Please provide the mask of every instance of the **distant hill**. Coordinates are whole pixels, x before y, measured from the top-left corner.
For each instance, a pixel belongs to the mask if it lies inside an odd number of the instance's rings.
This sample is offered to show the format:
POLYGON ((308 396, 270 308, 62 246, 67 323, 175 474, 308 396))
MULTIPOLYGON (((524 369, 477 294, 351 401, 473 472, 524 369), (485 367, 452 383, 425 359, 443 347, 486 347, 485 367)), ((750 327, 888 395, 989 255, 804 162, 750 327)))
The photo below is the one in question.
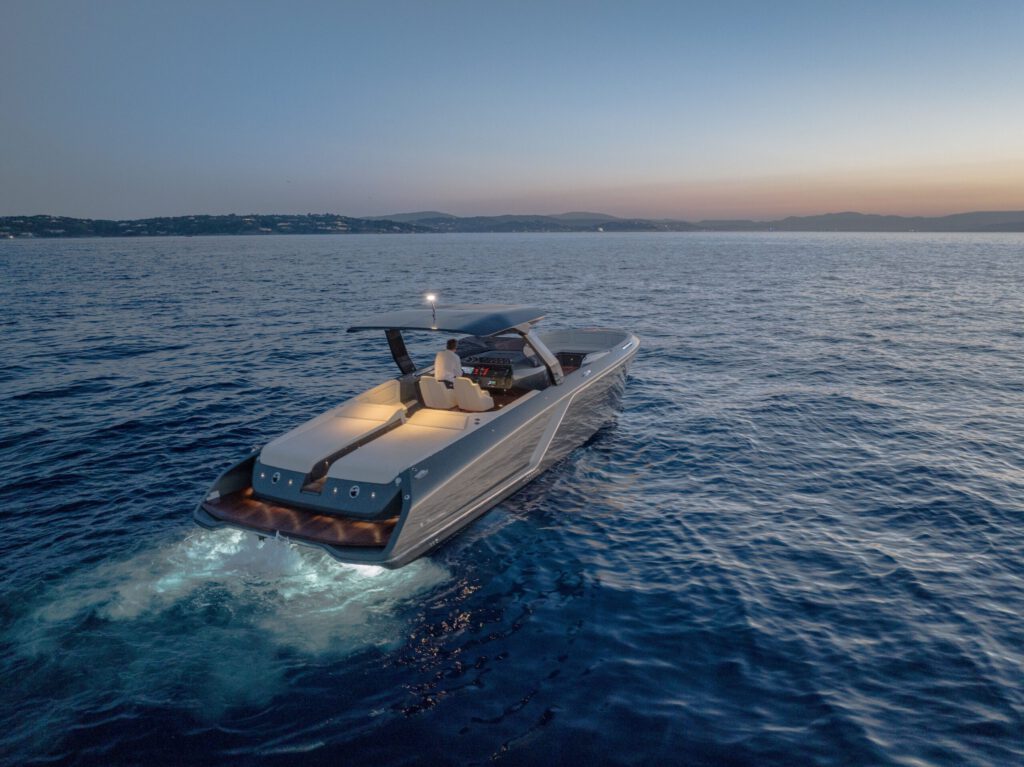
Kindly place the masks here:
POLYGON ((911 217, 845 212, 762 221, 738 219, 720 220, 704 220, 694 223, 670 219, 623 218, 595 212, 574 212, 552 215, 535 214, 463 217, 437 213, 396 214, 390 220, 412 222, 435 231, 452 232, 479 232, 640 231, 810 231, 889 232, 912 231, 947 232, 979 232, 1024 231, 1024 211, 980 211, 937 217, 911 217))
POLYGON ((548 217, 567 222, 600 222, 614 220, 619 220, 618 218, 607 214, 588 212, 568 212, 570 213, 559 214, 548 217))
POLYGON ((699 229, 718 231, 766 231, 771 229, 772 227, 770 222, 748 220, 732 219, 726 220, 700 220, 696 225, 699 229))
POLYGON ((518 232, 655 231, 689 231, 698 228, 689 223, 674 221, 657 221, 646 219, 626 219, 600 213, 581 212, 551 215, 531 214, 510 214, 495 216, 458 217, 445 214, 432 218, 427 214, 400 214, 398 219, 414 221, 417 225, 427 227, 439 232, 487 233, 518 232), (413 220, 407 216, 417 216, 413 220))
POLYGON ((388 220, 403 223, 415 223, 422 220, 454 219, 458 217, 447 213, 432 211, 423 211, 421 212, 405 213, 393 214, 385 216, 378 216, 364 217, 368 220, 388 220))
POLYGON ((844 212, 802 217, 791 217, 770 221, 729 220, 725 221, 710 220, 697 223, 703 229, 723 231, 769 231, 802 231, 895 232, 921 231, 930 232, 979 232, 1024 231, 1024 211, 980 211, 936 217, 912 217, 844 212))
POLYGON ((703 220, 696 223, 667 219, 622 218, 599 213, 577 212, 553 215, 534 214, 463 217, 431 210, 373 218, 356 218, 332 214, 278 215, 202 215, 126 220, 83 219, 46 215, 0 217, 0 239, 31 237, 125 237, 217 235, 411 233, 584 232, 785 231, 900 232, 1024 232, 1024 211, 980 211, 936 217, 907 217, 845 212, 765 221, 743 220, 703 220))

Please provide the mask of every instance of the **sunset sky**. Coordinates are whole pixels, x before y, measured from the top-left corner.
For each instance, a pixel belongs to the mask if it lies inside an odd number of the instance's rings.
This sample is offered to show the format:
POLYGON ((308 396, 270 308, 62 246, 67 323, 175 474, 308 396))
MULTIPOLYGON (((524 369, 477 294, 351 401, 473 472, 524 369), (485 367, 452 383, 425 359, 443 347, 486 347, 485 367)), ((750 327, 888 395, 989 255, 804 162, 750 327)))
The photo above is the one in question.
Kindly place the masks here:
POLYGON ((432 209, 463 215, 594 210, 619 215, 689 219, 785 216, 840 211, 932 215, 973 210, 1024 209, 1024 2, 649 2, 184 2, 3 0, 0 41, 0 215, 47 213, 108 219, 206 213, 338 213, 357 216, 432 209))

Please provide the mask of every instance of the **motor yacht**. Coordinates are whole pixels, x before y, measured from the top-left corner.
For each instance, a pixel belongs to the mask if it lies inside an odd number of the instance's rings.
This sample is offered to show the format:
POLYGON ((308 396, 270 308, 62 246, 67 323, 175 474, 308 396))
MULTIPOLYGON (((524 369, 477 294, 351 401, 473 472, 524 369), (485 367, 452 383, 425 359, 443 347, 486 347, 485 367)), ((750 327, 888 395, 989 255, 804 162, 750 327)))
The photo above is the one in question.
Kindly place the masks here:
POLYGON ((613 419, 629 365, 639 348, 639 338, 627 331, 596 328, 537 330, 543 311, 520 305, 438 305, 427 308, 402 310, 373 316, 349 328, 347 332, 382 331, 401 374, 361 393, 275 439, 223 472, 195 509, 194 520, 205 528, 229 526, 319 547, 342 562, 399 567, 430 551, 567 455, 613 419), (457 349, 463 372, 451 389, 434 377, 433 366, 417 367, 407 349, 403 331, 428 331, 459 336, 457 349))

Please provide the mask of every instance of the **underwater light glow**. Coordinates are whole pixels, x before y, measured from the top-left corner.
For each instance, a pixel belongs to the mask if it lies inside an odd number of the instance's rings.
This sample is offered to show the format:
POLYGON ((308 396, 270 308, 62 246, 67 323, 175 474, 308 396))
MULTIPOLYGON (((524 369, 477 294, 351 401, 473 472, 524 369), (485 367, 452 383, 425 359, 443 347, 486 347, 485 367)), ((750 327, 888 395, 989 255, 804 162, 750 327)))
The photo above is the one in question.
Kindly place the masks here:
POLYGON ((350 564, 346 564, 341 567, 353 570, 358 574, 365 577, 377 577, 387 572, 386 568, 373 565, 350 564))
POLYGON ((262 705, 287 686, 285 656, 295 656, 298 663, 332 661, 368 647, 389 647, 402 640, 411 615, 410 606, 450 577, 446 569, 424 558, 395 571, 373 565, 341 564, 321 552, 278 539, 227 529, 195 532, 182 539, 166 539, 125 559, 110 558, 97 566, 79 571, 40 591, 24 618, 0 629, 0 640, 21 656, 33 659, 49 674, 96 684, 141 702, 172 695, 178 688, 182 668, 192 669, 208 681, 188 705, 203 716, 215 716, 229 707, 262 705), (77 636, 74 654, 59 651, 67 635, 77 636), (211 611, 230 611, 231 622, 210 621, 211 611), (177 659, 172 666, 159 661, 170 653, 177 659))

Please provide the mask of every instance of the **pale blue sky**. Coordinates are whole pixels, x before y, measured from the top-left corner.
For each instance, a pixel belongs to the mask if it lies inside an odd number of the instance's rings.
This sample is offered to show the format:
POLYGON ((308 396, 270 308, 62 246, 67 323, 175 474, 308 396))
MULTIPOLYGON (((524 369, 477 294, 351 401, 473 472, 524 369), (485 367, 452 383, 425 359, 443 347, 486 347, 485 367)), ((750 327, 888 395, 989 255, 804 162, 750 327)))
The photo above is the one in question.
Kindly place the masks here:
POLYGON ((768 216, 852 209, 909 214, 1024 207, 1024 2, 718 2, 714 3, 398 2, 67 2, 0 0, 0 215, 41 213, 114 218, 210 212, 335 212, 357 216, 434 208, 462 215, 595 209, 615 214, 677 217, 768 216))

